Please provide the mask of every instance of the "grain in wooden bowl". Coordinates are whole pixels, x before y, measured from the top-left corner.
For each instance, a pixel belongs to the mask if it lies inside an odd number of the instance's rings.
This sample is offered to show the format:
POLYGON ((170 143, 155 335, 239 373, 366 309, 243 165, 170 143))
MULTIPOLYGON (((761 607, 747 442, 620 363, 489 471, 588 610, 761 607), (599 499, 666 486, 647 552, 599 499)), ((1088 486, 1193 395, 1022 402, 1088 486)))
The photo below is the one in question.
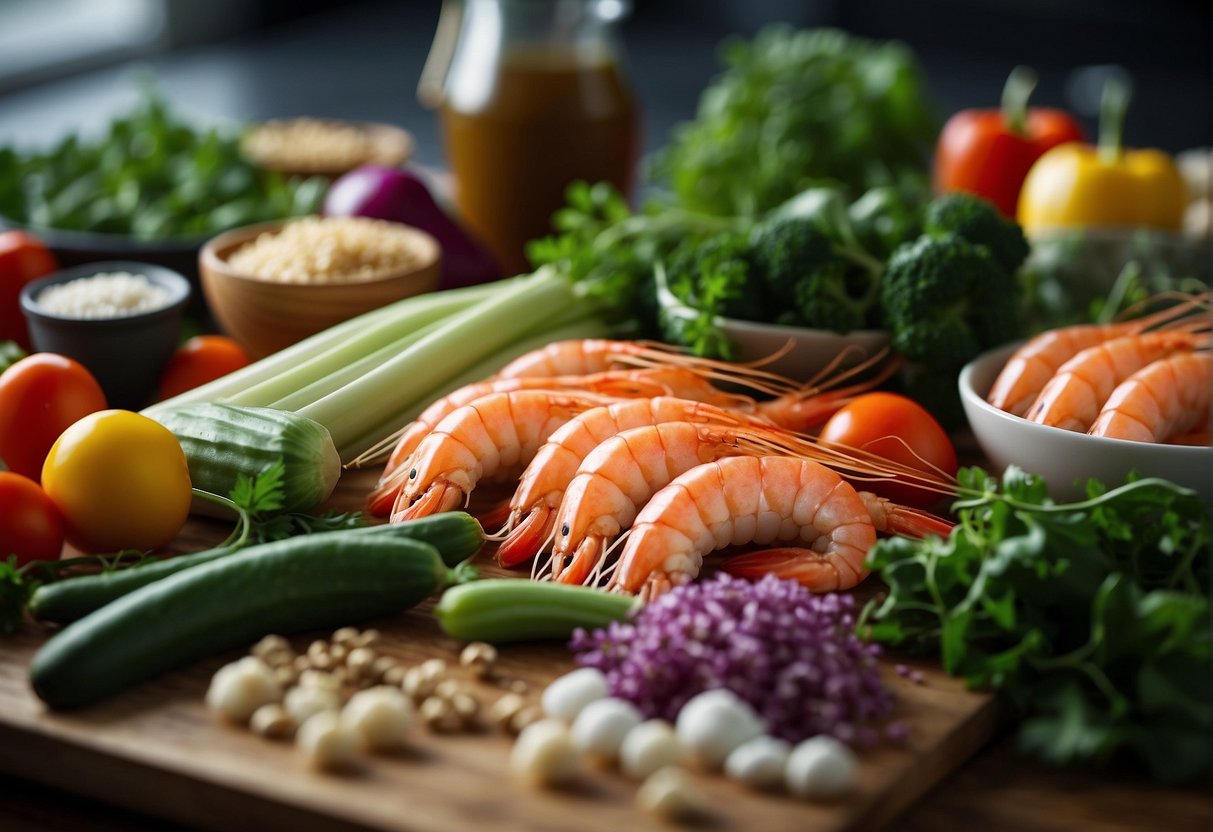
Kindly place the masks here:
POLYGON ((218 235, 203 246, 199 259, 202 287, 210 309, 220 327, 256 357, 268 355, 328 327, 400 299, 436 289, 440 273, 441 251, 436 239, 421 230, 398 223, 349 217, 309 217, 249 226, 218 235))
POLYGON ((301 117, 301 118, 266 121, 252 127, 242 139, 241 150, 245 157, 261 167, 292 175, 315 175, 335 177, 368 163, 392 167, 401 165, 411 157, 414 146, 413 137, 406 131, 393 125, 301 117))

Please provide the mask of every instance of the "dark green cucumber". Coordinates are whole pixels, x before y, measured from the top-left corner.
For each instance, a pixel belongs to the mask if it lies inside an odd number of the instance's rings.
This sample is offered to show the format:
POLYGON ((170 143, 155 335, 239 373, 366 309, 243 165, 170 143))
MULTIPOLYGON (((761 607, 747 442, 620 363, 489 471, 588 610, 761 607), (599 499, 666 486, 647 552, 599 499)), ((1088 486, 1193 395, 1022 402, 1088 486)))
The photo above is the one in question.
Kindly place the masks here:
MULTIPOLYGON (((42 620, 63 623, 74 621, 139 588, 181 571, 228 556, 239 550, 231 547, 218 547, 194 553, 146 563, 129 568, 70 578, 40 586, 33 594, 28 605, 31 614, 42 620)), ((448 512, 412 520, 392 526, 380 525, 348 530, 349 534, 382 534, 386 530, 395 536, 410 537, 433 545, 439 552, 445 564, 452 567, 476 554, 483 542, 483 531, 478 521, 466 512, 448 512)))
POLYGON ((88 705, 159 674, 204 657, 249 644, 270 633, 288 633, 339 626, 410 608, 443 586, 450 574, 434 546, 408 537, 359 534, 344 530, 303 536, 250 547, 228 557, 188 569, 141 588, 71 624, 43 645, 31 662, 30 677, 34 692, 54 709, 88 705))
POLYGON ((433 611, 444 632, 456 638, 494 643, 525 640, 568 639, 577 627, 591 629, 605 626, 612 621, 625 620, 640 603, 632 596, 609 593, 587 587, 509 578, 480 580, 450 587, 443 594, 433 611))

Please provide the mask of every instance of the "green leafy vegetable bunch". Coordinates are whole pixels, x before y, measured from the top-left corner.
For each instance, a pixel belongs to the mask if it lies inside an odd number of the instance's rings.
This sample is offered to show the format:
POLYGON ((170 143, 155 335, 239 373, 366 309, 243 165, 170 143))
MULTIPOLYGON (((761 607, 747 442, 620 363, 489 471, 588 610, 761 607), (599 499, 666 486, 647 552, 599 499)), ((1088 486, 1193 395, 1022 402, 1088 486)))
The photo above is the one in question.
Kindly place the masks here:
POLYGON ((1000 692, 1023 718, 1018 737, 1023 748, 1053 763, 1130 757, 1143 761, 1157 780, 1182 783, 1207 774, 1210 760, 1211 688, 1209 583, 1210 507, 1194 493, 1161 479, 1132 479, 1110 491, 1094 480, 1087 485, 1088 500, 1055 505, 1041 479, 1010 467, 999 484, 978 468, 963 469, 958 476, 963 497, 956 505, 959 521, 950 538, 915 541, 894 537, 875 544, 868 562, 888 586, 888 595, 869 604, 862 625, 877 640, 897 648, 940 655, 947 672, 1000 692))
POLYGON ((679 204, 690 210, 722 216, 760 216, 811 184, 827 181, 838 183, 854 197, 874 186, 925 182, 932 148, 938 131, 938 119, 913 52, 902 43, 865 40, 835 29, 796 30, 777 24, 763 29, 751 40, 731 40, 721 48, 726 70, 702 93, 696 119, 679 127, 668 147, 654 161, 655 176, 673 191, 679 204))
POLYGON ((327 186, 323 180, 289 178, 253 165, 241 155, 239 132, 217 128, 199 130, 181 121, 155 93, 148 89, 132 112, 112 120, 105 134, 93 140, 72 133, 46 152, 0 147, 0 216, 37 231, 51 229, 128 235, 142 240, 187 239, 204 237, 236 226, 315 212, 327 186))

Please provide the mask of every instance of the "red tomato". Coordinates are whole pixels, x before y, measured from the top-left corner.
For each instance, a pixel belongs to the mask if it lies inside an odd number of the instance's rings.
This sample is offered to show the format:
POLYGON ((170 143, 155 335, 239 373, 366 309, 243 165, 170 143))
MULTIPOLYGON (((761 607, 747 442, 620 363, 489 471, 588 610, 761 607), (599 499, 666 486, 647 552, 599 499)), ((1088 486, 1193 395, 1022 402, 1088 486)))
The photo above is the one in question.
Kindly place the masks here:
POLYGON ((20 309, 19 292, 26 283, 57 270, 58 264, 55 258, 37 238, 23 231, 7 231, 0 234, 0 340, 14 340, 26 350, 31 349, 25 319, 20 309))
MULTIPOLYGON (((930 413, 917 403, 903 396, 885 392, 875 392, 863 395, 841 409, 829 419, 821 431, 820 438, 830 442, 862 449, 907 466, 930 472, 941 471, 950 476, 955 474, 957 467, 956 453, 947 433, 930 413)), ((874 482, 870 484, 871 490, 905 505, 928 507, 939 501, 940 495, 911 486, 874 482)))
POLYGON ((54 503, 33 480, 10 471, 0 471, 0 560, 15 554, 19 566, 33 560, 49 560, 59 558, 64 541, 63 521, 54 503))
POLYGON ((98 383, 85 367, 70 358, 50 353, 37 353, 16 362, 0 375, 0 457, 9 469, 39 482, 45 457, 56 440, 66 428, 86 415, 106 408, 105 396, 98 383))
POLYGON ((251 360, 242 347, 232 339, 217 335, 198 335, 189 339, 174 354, 162 375, 159 394, 161 399, 167 399, 220 377, 248 365, 251 360))

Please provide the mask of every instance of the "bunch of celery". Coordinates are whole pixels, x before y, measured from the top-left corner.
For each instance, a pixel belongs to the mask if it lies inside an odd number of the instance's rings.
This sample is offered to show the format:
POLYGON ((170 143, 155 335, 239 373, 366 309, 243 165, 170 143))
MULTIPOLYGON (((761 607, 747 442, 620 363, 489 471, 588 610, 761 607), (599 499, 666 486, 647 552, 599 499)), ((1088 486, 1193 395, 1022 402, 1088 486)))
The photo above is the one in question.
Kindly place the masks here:
POLYGON ((154 417, 164 407, 200 401, 271 407, 301 413, 327 426, 344 462, 351 460, 407 423, 433 400, 466 383, 489 376, 510 359, 559 339, 603 336, 608 331, 592 303, 555 269, 543 268, 534 273, 496 282, 412 297, 344 322, 217 380, 145 409, 144 414, 154 417))

